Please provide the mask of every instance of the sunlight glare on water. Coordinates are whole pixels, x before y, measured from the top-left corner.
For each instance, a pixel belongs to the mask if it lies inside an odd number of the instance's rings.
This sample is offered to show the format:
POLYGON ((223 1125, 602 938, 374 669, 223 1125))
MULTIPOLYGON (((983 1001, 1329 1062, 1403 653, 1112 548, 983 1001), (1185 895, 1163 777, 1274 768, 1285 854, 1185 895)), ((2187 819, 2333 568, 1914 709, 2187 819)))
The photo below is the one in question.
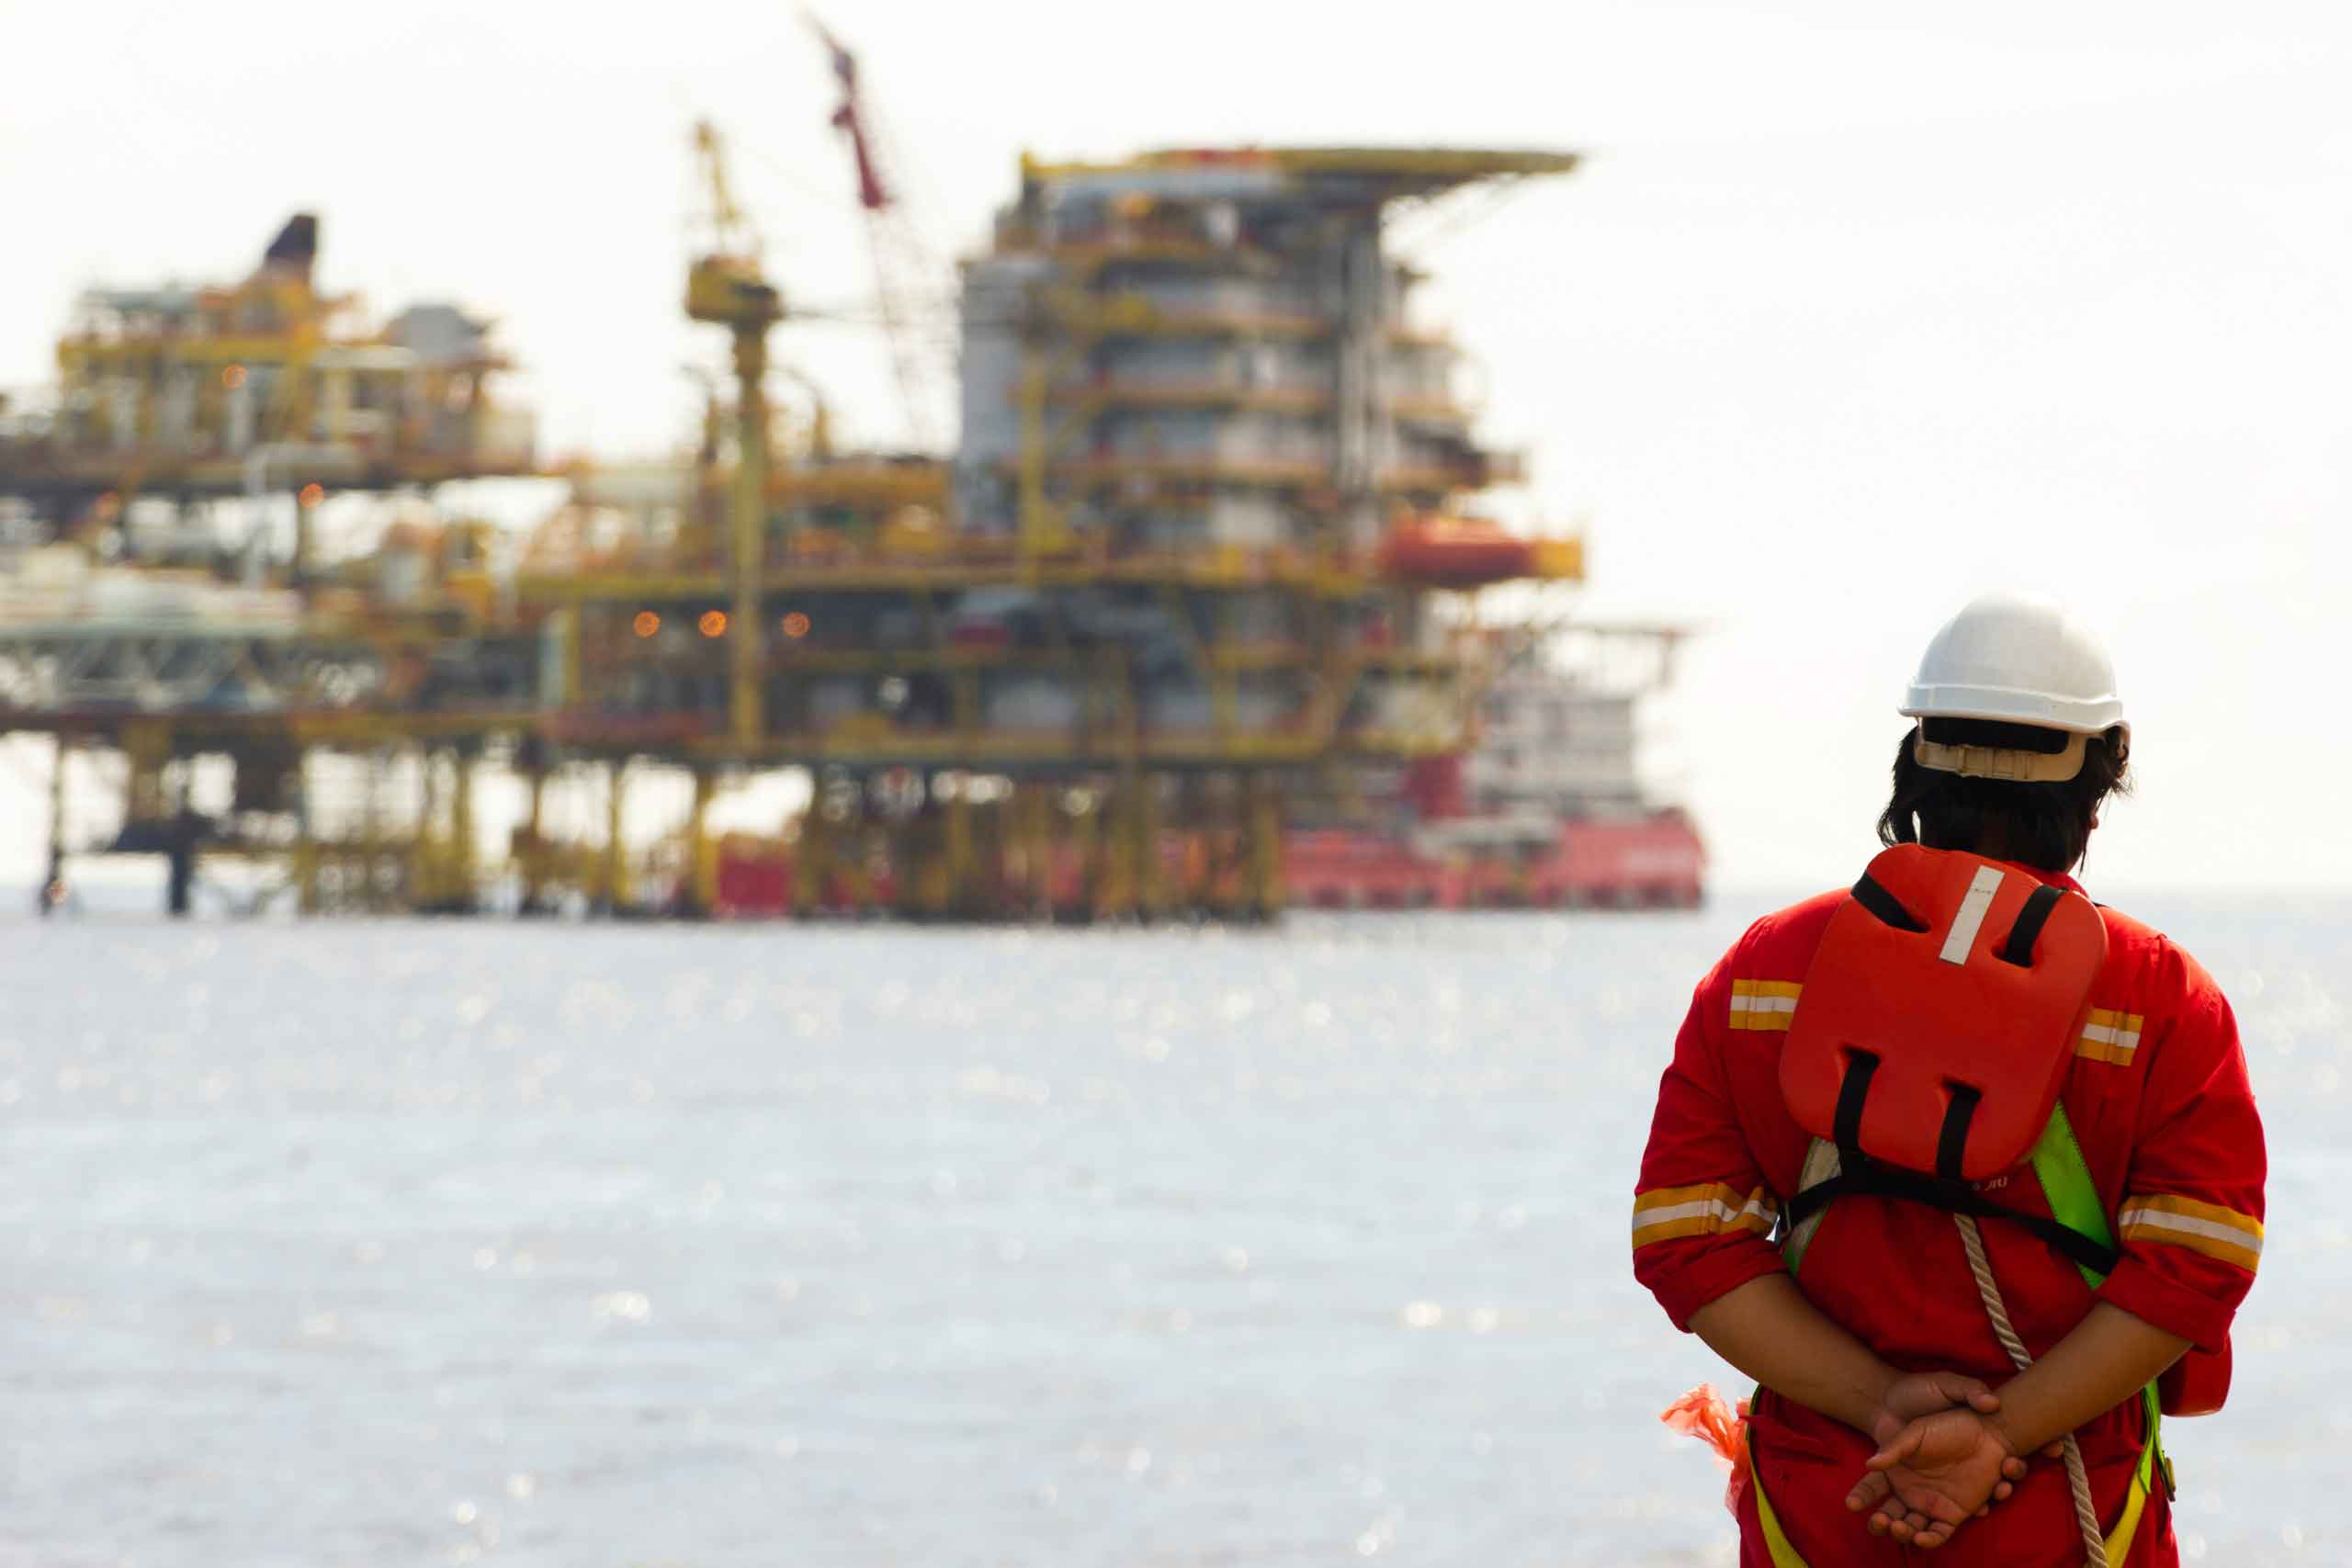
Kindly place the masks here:
MULTIPOLYGON (((0 1022, 0 1313, 13 1440, 0 1558, 39 1563, 504 1562, 633 1563, 1728 1563, 1732 1531, 1712 1461, 1656 1419, 1675 1394, 1727 1371, 1669 1325, 1629 1277, 1625 1213, 1652 1095, 1690 987, 1761 900, 1688 917, 1297 918, 1274 934, 387 923, 179 927, 125 919, 10 925, 12 1008, 0 1022)), ((2147 909, 2211 966, 2237 1004, 2274 1147, 2268 1262, 2239 1331, 2238 1390, 2226 1417, 2166 1427, 2181 1472, 2184 1554, 2209 1562, 2346 1561, 2352 1533, 2323 1502, 2348 1418, 2333 1393, 2352 1371, 2336 1310, 2347 1280, 2344 1076, 2352 904, 2186 901, 2147 909)))

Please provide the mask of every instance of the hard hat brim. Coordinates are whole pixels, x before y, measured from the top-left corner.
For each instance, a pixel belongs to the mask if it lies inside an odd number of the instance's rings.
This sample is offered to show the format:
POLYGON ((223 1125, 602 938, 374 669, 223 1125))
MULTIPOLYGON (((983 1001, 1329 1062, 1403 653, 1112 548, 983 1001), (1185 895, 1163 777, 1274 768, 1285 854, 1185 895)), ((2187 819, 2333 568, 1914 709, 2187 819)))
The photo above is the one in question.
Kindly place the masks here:
POLYGON ((2088 736, 2121 727, 2128 733, 2120 698, 2111 695, 2092 699, 2070 698, 2044 692, 1991 686, 1915 683, 1908 687, 1905 701, 1897 710, 1904 717, 1970 719, 2017 724, 2088 736))

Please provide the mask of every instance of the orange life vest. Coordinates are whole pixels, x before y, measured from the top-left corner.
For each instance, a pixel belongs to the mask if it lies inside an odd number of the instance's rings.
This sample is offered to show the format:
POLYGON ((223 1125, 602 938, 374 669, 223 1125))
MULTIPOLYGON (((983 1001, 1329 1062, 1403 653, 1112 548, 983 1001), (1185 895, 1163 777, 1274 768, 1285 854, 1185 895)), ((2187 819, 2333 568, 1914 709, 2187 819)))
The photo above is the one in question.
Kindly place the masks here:
POLYGON ((1949 1182, 1981 1181, 2012 1168, 2026 1156, 2054 1108, 2107 948, 2104 923, 2089 900, 1970 855, 1904 844, 1879 855, 1824 932, 1781 1054, 1779 1077, 1789 1109, 1804 1130, 1870 1157, 1949 1182))

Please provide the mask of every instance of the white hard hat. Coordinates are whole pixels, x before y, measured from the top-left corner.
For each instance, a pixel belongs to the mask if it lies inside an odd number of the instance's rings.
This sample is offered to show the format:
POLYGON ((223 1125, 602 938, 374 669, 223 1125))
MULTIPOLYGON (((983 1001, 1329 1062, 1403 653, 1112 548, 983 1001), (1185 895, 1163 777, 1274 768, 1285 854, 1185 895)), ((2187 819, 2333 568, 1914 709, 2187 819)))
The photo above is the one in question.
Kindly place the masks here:
MULTIPOLYGON (((2053 604, 2030 597, 1995 593, 1973 600, 1940 628, 1927 648, 1899 712, 1906 717, 1988 720, 2052 729, 2082 738, 2120 728, 2126 748, 2130 735, 2110 660, 2097 638, 2053 604)), ((2055 758, 2030 752, 1988 752, 1984 748, 1931 746, 1922 735, 1917 754, 1922 764, 1975 775, 2011 779, 2071 778, 2080 766, 2081 742, 2072 742, 2055 758)))

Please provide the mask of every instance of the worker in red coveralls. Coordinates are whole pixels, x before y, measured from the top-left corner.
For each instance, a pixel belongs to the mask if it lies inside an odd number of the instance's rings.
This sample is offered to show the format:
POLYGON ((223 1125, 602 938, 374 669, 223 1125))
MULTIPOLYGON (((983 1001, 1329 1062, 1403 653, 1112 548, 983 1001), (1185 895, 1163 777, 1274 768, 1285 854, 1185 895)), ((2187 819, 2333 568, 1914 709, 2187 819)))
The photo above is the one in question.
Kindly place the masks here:
POLYGON ((2261 1256, 2267 1156, 2232 1010, 2210 975, 2159 932, 2087 901, 2072 877, 2108 795, 2125 787, 2130 735, 2106 654, 2049 604, 1998 596, 1973 602, 1937 634, 1910 688, 1880 856, 1853 890, 1816 897, 1757 921, 1699 985, 1663 1079, 1634 1202, 1634 1271, 1669 1315, 1756 1382, 1739 1516, 1742 1568, 1896 1563, 1929 1549, 1952 1564, 2173 1564, 2177 1557, 2157 1416, 2217 1410, 2227 1385, 2229 1329, 2261 1256))

